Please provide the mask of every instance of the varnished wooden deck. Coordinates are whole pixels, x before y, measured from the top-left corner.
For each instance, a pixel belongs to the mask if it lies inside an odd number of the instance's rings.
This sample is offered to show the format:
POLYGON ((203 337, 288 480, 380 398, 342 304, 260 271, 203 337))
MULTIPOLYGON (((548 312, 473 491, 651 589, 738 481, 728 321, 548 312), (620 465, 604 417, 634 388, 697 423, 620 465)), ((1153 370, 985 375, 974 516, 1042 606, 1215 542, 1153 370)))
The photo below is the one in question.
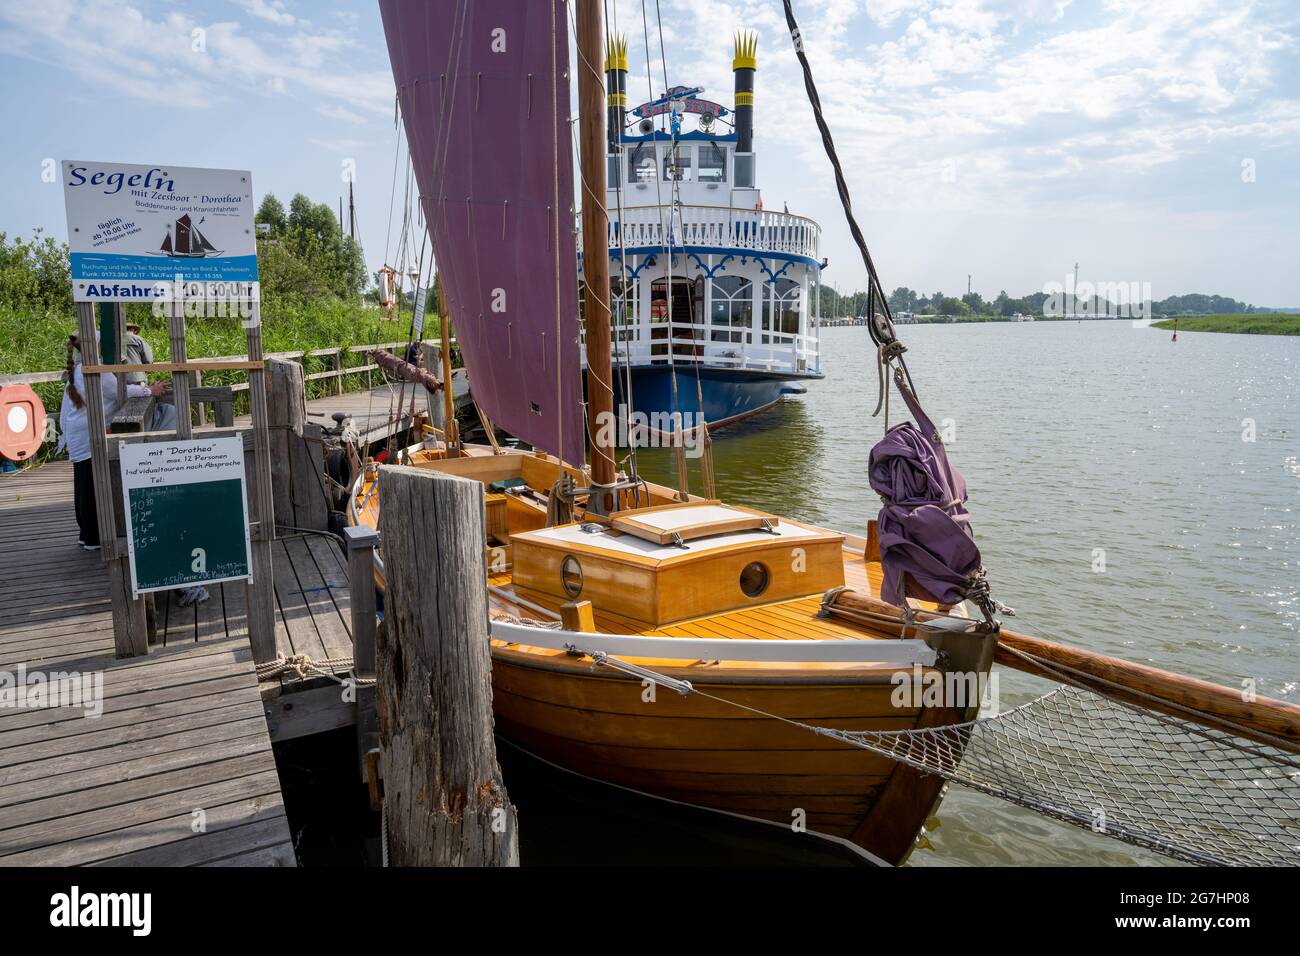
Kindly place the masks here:
MULTIPOLYGON (((78 549, 71 502, 71 466, 62 462, 0 478, 0 671, 56 671, 103 675, 103 714, 89 718, 81 707, 27 708, 0 707, 0 865, 295 865, 264 707, 242 617, 242 587, 213 588, 213 600, 184 610, 163 599, 157 603, 158 642, 147 657, 116 660, 104 569, 99 556, 78 549)), ((287 625, 291 620, 307 654, 315 656, 328 646, 307 643, 303 620, 315 622, 320 593, 338 610, 330 591, 310 591, 338 573, 324 551, 313 572, 277 564, 277 576, 285 576, 279 644, 298 649, 287 625)), ((313 550, 287 541, 281 548, 287 560, 313 550)))

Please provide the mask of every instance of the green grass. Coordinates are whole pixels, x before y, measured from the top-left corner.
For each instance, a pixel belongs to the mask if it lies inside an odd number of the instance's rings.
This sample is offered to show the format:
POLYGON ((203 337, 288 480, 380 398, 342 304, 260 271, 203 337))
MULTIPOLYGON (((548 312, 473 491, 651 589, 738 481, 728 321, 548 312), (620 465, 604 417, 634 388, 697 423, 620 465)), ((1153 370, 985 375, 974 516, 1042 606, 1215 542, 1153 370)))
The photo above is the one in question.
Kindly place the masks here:
POLYGON ((1154 328, 1173 330, 1177 321, 1177 331, 1281 335, 1300 335, 1300 314, 1282 314, 1256 313, 1252 314, 1231 314, 1181 317, 1153 323, 1154 328))

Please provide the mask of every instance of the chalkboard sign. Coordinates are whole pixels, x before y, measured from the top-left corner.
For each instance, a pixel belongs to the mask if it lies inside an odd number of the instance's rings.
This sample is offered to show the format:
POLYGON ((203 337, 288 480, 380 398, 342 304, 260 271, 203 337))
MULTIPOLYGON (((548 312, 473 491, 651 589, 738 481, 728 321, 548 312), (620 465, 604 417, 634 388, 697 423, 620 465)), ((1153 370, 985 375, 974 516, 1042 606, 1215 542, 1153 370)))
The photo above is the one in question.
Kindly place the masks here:
POLYGON ((251 556, 242 439, 235 437, 121 444, 120 463, 133 591, 137 594, 207 583, 246 579, 251 576, 251 556))

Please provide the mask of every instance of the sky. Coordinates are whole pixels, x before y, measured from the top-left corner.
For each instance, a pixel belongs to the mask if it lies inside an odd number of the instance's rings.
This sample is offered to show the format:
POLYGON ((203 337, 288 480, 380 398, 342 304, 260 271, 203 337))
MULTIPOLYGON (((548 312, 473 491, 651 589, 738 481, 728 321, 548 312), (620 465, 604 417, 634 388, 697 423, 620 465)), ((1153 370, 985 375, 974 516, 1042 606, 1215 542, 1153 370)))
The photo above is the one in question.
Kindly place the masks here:
MULTIPOLYGON (((1004 290, 1017 297, 1063 281, 1078 262, 1081 282, 1149 282, 1153 299, 1194 292, 1224 294, 1262 307, 1300 307, 1300 6, 1291 0, 795 0, 795 10, 860 221, 885 287, 960 295, 968 284, 989 299, 1004 290)), ((61 188, 42 174, 50 158, 251 169, 255 191, 288 199, 297 191, 335 207, 353 169, 359 231, 372 270, 395 254, 394 166, 398 151, 391 78, 377 3, 323 0, 133 0, 0 0, 1 232, 26 236, 36 227, 66 239, 61 188)), ((704 85, 706 97, 731 105, 731 37, 740 28, 758 32, 755 148, 765 207, 811 216, 823 226, 824 281, 846 291, 865 287, 865 271, 848 232, 806 97, 779 0, 647 0, 651 82, 640 0, 607 0, 630 41, 629 104, 662 93, 661 28, 671 84, 704 85)))

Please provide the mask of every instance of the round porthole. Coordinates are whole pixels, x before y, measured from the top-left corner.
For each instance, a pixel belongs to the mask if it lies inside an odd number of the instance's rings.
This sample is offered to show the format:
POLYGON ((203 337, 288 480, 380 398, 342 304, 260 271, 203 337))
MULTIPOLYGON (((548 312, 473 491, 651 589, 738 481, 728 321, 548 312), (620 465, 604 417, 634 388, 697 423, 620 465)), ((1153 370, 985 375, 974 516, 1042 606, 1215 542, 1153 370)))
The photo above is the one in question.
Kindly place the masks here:
POLYGON ((769 572, 766 566, 758 562, 754 562, 747 565, 741 572, 739 582, 742 592, 751 599, 759 596, 767 589, 769 582, 769 572))
POLYGON ((576 557, 569 555, 564 558, 561 565, 561 582, 565 593, 571 597, 576 597, 581 593, 583 585, 583 575, 581 565, 576 557))

